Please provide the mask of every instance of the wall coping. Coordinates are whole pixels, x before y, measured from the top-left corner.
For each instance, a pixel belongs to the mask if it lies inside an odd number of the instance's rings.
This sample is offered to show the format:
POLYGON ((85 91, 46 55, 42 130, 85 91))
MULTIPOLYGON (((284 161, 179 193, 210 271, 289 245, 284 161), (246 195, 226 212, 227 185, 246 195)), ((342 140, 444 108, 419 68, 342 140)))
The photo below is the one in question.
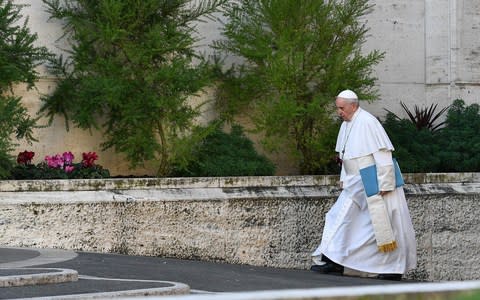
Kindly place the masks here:
MULTIPOLYGON (((1 192, 70 191, 122 190, 143 189, 176 189, 199 188, 233 188, 266 187, 282 186, 291 187, 316 186, 335 186, 339 180, 339 176, 335 175, 306 175, 302 176, 255 176, 233 177, 197 177, 165 178, 119 178, 97 179, 62 179, 40 180, 0 180, 0 190, 1 192)), ((480 173, 408 173, 404 175, 405 183, 409 186, 413 186, 413 190, 419 190, 417 185, 432 184, 441 184, 450 183, 461 186, 466 183, 480 183, 480 173)))

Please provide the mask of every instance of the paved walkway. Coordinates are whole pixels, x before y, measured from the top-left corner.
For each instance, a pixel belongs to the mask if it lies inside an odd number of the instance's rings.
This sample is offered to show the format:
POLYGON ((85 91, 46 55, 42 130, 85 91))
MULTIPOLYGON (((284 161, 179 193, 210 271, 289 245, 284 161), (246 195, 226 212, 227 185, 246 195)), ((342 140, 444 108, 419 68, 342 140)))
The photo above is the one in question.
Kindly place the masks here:
POLYGON ((62 299, 69 299, 94 297, 131 297, 141 295, 170 295, 219 293, 249 291, 361 286, 408 283, 407 281, 397 282, 369 279, 318 274, 305 270, 280 269, 175 259, 80 252, 48 249, 0 248, 0 299, 42 298, 51 299, 56 296, 62 296, 62 299))

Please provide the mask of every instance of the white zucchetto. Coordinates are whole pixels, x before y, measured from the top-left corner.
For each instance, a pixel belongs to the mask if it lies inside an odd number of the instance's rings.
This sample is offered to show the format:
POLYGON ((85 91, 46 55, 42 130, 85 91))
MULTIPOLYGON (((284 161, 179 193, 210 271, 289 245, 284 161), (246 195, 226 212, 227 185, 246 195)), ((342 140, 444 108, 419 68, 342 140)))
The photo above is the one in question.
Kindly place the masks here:
POLYGON ((352 99, 358 99, 357 95, 352 91, 350 90, 344 90, 338 94, 337 98, 352 99))

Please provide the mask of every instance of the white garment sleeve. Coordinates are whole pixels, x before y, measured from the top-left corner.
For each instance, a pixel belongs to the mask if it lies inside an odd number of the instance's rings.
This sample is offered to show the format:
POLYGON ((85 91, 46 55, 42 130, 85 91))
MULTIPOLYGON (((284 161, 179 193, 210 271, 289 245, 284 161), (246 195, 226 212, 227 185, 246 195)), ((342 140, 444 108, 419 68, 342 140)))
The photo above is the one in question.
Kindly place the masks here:
POLYGON ((343 182, 346 175, 345 168, 344 169, 344 164, 342 163, 341 167, 340 178, 340 182, 343 182))
POLYGON ((379 187, 379 191, 391 191, 395 189, 395 175, 393 161, 392 156, 392 152, 388 150, 381 150, 374 153, 373 154, 374 159, 377 170, 377 175, 379 187))

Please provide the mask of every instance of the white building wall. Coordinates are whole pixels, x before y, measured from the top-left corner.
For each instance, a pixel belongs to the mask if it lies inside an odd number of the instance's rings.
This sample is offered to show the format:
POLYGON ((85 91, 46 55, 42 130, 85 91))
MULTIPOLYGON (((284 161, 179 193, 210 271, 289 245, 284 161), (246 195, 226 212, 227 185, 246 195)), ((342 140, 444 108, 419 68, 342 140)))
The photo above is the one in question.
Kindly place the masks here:
MULTIPOLYGON (((469 104, 480 103, 480 0, 375 0, 373 10, 365 19, 370 30, 365 46, 365 51, 376 49, 386 52, 385 58, 375 69, 380 96, 376 102, 361 104, 368 110, 381 118, 386 112, 385 108, 405 116, 399 102, 405 102, 410 109, 417 105, 422 108, 436 102, 442 108, 452 103, 453 99, 462 98, 469 104)), ((100 151, 98 139, 102 136, 97 132, 86 132, 76 129, 66 132, 63 122, 60 118, 54 122, 54 126, 36 131, 40 142, 30 145, 19 144, 19 152, 25 148, 32 149, 37 152, 36 159, 40 160, 46 155, 64 151, 73 151, 78 156, 87 151, 100 151)), ((39 37, 38 44, 46 46, 56 53, 62 53, 66 45, 57 42, 62 33, 62 24, 48 21, 48 15, 41 0, 19 0, 14 3, 30 5, 23 9, 23 14, 29 17, 29 26, 39 37)), ((36 113, 40 105, 39 94, 51 92, 55 83, 42 69, 42 78, 38 85, 38 91, 27 92, 20 86, 18 90, 19 94, 24 96, 24 102, 32 113, 36 113)), ((152 172, 152 166, 134 171, 128 170, 123 159, 110 151, 106 153, 100 153, 100 163, 111 170, 113 174, 143 174, 152 172)), ((208 43, 219 38, 221 24, 210 21, 198 25, 204 38, 199 44, 199 50, 209 53, 208 43)), ((282 175, 296 172, 280 166, 279 171, 282 175)), ((208 118, 215 114, 207 107, 208 118)))
POLYGON ((375 68, 380 96, 379 100, 364 106, 372 113, 379 116, 385 114, 385 108, 395 112, 401 113, 400 100, 410 105, 412 103, 424 102, 425 62, 424 15, 425 15, 424 2, 416 0, 408 1, 399 1, 385 0, 376 2, 373 12, 366 16, 367 25, 370 29, 371 36, 367 39, 365 46, 366 51, 377 49, 385 52, 385 59, 375 68))
POLYGON ((380 93, 380 100, 364 106, 378 116, 385 114, 383 107, 405 115, 399 104, 400 100, 412 108, 416 105, 423 108, 437 102, 439 109, 448 106, 454 99, 463 98, 467 104, 478 103, 480 98, 480 41, 479 37, 480 23, 480 2, 475 0, 411 0, 407 1, 377 0, 373 12, 366 18, 372 34, 366 44, 366 49, 377 49, 386 51, 386 58, 376 68, 380 93))

